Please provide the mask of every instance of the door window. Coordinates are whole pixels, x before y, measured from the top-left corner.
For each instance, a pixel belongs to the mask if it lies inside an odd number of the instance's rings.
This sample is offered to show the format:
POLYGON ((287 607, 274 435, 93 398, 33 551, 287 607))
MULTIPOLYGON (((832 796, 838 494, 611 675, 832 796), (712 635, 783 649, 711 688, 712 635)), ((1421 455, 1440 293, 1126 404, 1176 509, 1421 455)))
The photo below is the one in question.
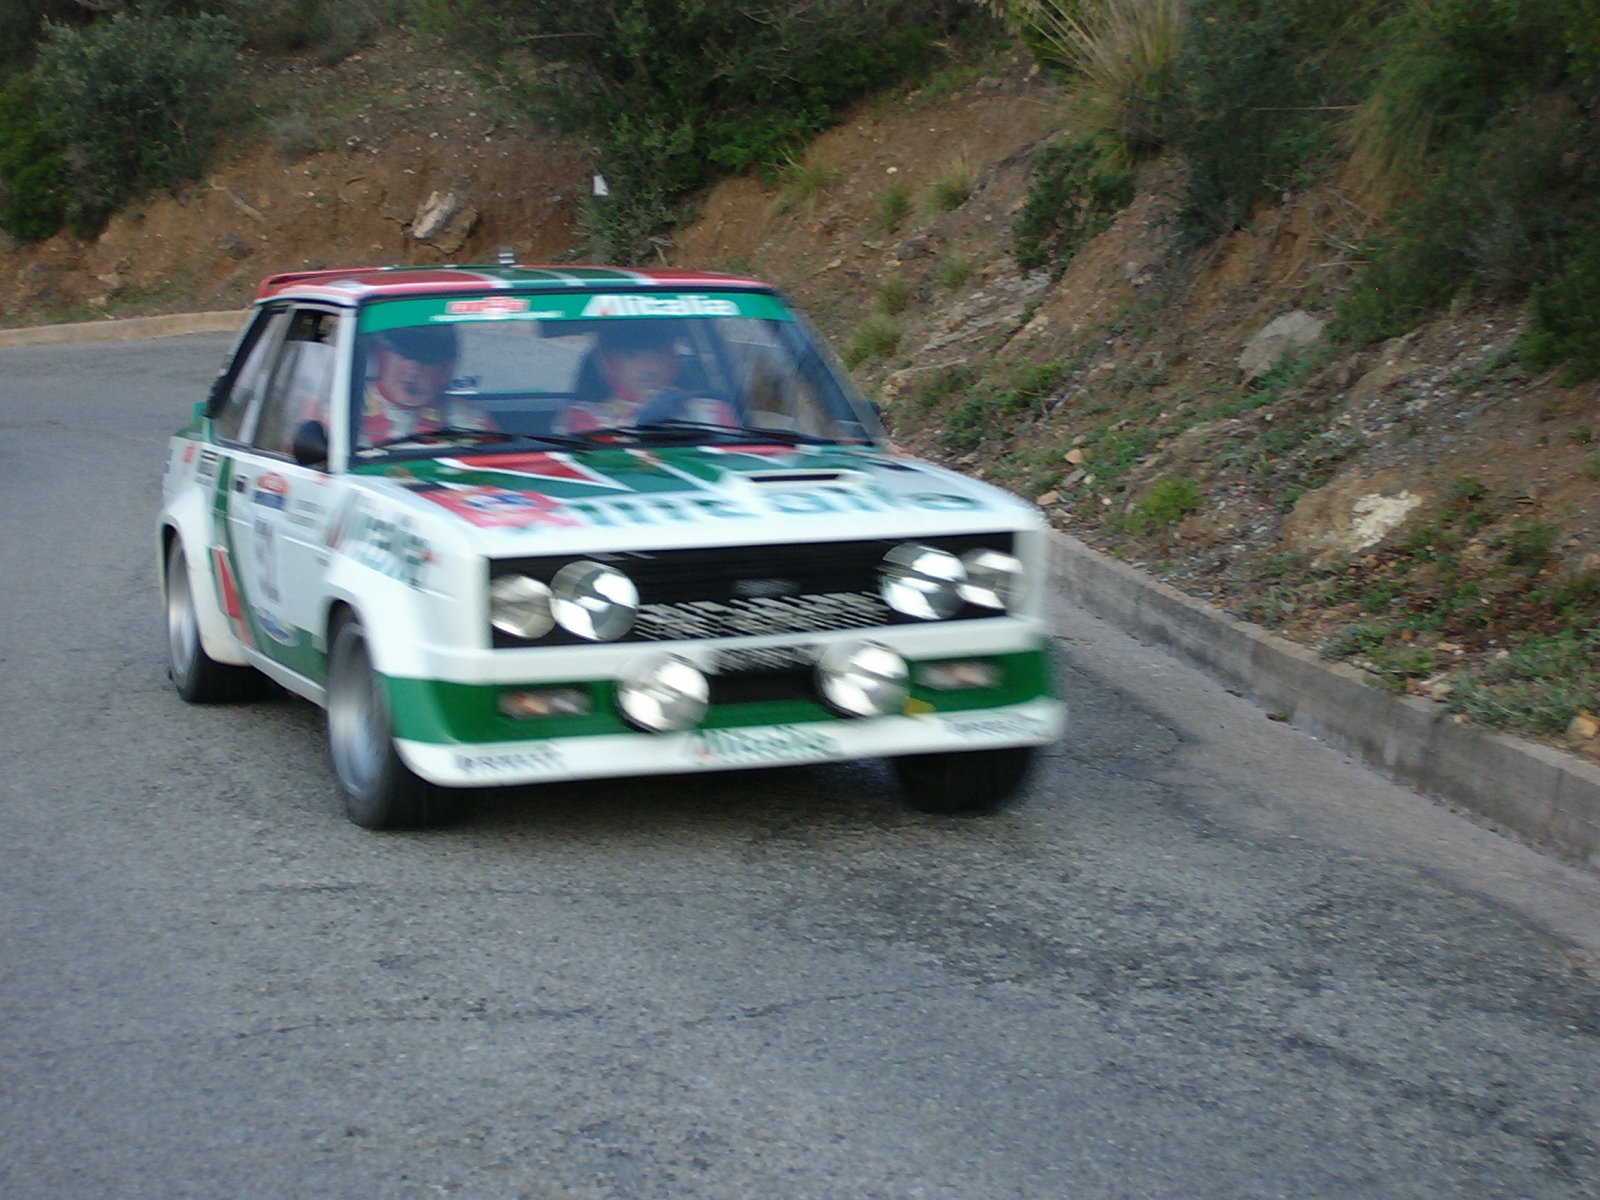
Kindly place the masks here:
POLYGON ((308 309, 294 310, 255 425, 252 445, 265 453, 290 456, 295 432, 303 422, 314 421, 328 427, 336 354, 337 316, 330 312, 308 309))

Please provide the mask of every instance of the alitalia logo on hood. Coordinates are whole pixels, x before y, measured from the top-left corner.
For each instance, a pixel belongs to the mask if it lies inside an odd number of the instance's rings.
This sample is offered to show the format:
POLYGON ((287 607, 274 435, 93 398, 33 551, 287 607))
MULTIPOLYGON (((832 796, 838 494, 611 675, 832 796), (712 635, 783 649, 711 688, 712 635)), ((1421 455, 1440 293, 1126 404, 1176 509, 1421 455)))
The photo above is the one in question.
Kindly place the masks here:
POLYGON ((602 294, 594 296, 582 310, 583 317, 734 316, 740 315, 738 305, 731 300, 700 294, 684 294, 671 296, 602 294))

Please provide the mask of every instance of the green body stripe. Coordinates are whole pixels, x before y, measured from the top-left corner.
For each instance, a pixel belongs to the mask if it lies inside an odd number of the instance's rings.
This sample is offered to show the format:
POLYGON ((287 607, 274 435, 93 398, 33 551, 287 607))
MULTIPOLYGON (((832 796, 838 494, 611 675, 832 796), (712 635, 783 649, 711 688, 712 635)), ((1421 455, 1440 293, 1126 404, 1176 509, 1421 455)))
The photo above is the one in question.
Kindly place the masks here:
MULTIPOLYGON (((386 681, 395 736, 406 740, 445 744, 467 744, 562 738, 637 732, 616 714, 614 685, 609 681, 580 684, 528 684, 529 688, 564 686, 580 687, 589 692, 592 711, 586 715, 512 720, 498 712, 499 693, 516 687, 454 683, 391 676, 386 681)), ((968 712, 1009 706, 1055 695, 1048 648, 1006 655, 986 656, 1001 665, 1003 677, 999 687, 948 692, 913 689, 912 701, 925 712, 947 713, 968 712)), ((800 700, 774 700, 716 706, 710 710, 699 728, 718 729, 828 722, 845 719, 816 703, 800 700)))

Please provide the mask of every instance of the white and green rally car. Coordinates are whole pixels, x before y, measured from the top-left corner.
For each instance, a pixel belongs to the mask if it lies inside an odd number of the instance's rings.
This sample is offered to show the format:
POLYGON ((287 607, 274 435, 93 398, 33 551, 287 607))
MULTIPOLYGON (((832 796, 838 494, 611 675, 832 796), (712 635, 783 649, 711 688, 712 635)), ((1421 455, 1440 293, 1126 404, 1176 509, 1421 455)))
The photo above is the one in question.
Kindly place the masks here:
POLYGON ((186 701, 236 697, 259 673, 325 708, 331 757, 352 821, 374 828, 421 824, 449 813, 451 788, 889 757, 912 806, 937 813, 996 806, 1018 789, 1036 749, 1060 735, 1044 610, 1046 541, 1037 511, 1002 491, 889 451, 877 420, 778 292, 752 279, 686 273, 502 266, 309 272, 271 277, 209 399, 169 444, 158 536, 172 680, 186 701), (373 422, 376 364, 407 341, 427 345, 445 391, 406 432, 373 422), (617 424, 603 347, 639 335, 670 352, 671 385, 617 424))

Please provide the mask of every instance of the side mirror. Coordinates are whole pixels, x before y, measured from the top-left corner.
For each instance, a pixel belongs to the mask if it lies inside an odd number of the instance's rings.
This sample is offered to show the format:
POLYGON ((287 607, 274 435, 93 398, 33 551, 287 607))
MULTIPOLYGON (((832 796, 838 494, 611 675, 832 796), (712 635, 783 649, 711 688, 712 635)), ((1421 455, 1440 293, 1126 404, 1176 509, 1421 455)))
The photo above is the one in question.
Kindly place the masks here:
POLYGON ((294 460, 299 465, 310 467, 321 467, 327 464, 329 451, 327 430, 321 421, 305 420, 296 427, 291 447, 294 460))

